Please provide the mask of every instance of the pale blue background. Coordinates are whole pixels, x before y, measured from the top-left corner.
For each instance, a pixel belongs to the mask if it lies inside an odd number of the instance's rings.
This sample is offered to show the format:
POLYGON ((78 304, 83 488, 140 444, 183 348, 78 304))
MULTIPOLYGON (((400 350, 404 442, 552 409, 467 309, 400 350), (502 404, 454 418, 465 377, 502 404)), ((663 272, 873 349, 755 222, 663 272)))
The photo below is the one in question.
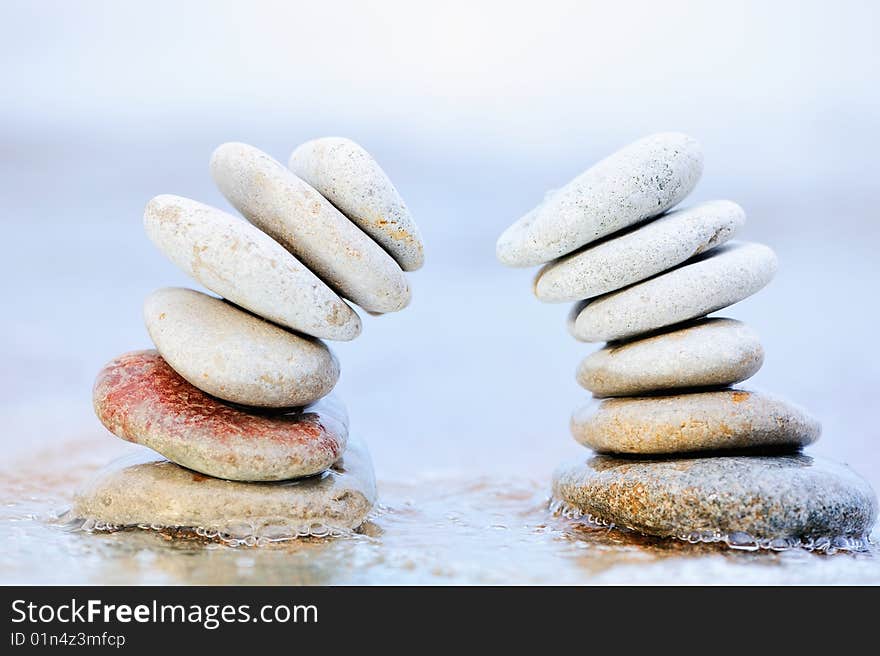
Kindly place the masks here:
POLYGON ((142 298, 157 286, 192 284, 154 249, 141 230, 141 210, 152 194, 175 193, 227 207, 209 180, 206 163, 213 147, 228 140, 248 141, 284 161, 293 147, 308 138, 335 133, 357 139, 379 159, 407 199, 427 239, 427 266, 412 277, 415 300, 402 314, 366 321, 362 338, 335 348, 344 366, 339 388, 349 403, 354 428, 371 442, 380 477, 432 471, 500 471, 547 478, 558 458, 580 454, 566 432, 570 410, 587 396, 573 381, 574 367, 592 347, 575 343, 564 331, 565 306, 542 306, 530 295, 530 272, 504 269, 494 261, 494 240, 504 227, 593 161, 645 133, 673 129, 690 132, 704 144, 707 170, 692 200, 726 197, 741 202, 750 216, 743 237, 768 242, 780 255, 781 273, 763 293, 723 313, 747 320, 763 337, 768 356, 754 384, 798 401, 822 418, 826 435, 813 451, 848 461, 880 487, 878 446, 877 247, 878 99, 877 4, 868 2, 710 2, 372 3, 308 2, 6 2, 0 8, 0 167, 3 303, 0 342, 3 373, 0 401, 5 445, 15 453, 31 452, 100 429, 90 410, 90 383, 101 364, 121 352, 150 345, 140 317, 142 298))

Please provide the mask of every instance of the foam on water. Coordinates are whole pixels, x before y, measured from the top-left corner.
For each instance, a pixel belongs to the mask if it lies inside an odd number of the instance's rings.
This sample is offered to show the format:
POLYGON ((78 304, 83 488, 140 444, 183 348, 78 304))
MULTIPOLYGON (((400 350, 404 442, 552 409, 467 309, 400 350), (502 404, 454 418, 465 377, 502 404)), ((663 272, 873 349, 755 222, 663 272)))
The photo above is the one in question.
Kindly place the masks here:
MULTIPOLYGON (((196 538, 220 543, 232 547, 261 547, 303 538, 341 538, 362 534, 360 527, 353 529, 346 529, 336 526, 330 526, 321 522, 288 522, 272 524, 237 523, 220 526, 182 526, 140 523, 136 524, 115 524, 92 518, 78 517, 71 508, 59 513, 50 515, 49 521, 70 532, 99 533, 111 533, 129 530, 139 530, 152 531, 183 538, 196 538)), ((378 503, 368 514, 364 522, 375 522, 389 509, 378 503)))
MULTIPOLYGON (((724 533, 717 530, 705 530, 678 534, 668 537, 692 544, 720 544, 736 550, 751 551, 767 550, 779 552, 798 549, 831 555, 840 552, 868 552, 873 544, 869 536, 854 537, 848 536, 797 537, 782 537, 766 538, 756 537, 744 532, 724 533)), ((620 525, 589 513, 585 513, 579 508, 561 499, 551 498, 549 502, 549 509, 551 513, 590 527, 615 529, 640 535, 648 535, 632 527, 620 525)))
POLYGON ((852 551, 832 558, 817 557, 803 549, 745 551, 677 540, 652 538, 616 528, 594 516, 591 524, 573 522, 548 513, 547 474, 474 476, 447 473, 410 471, 404 480, 388 476, 381 480, 381 504, 373 508, 361 529, 334 540, 265 531, 244 535, 245 524, 224 533, 205 526, 204 535, 149 524, 127 527, 93 523, 54 510, 71 508, 74 494, 114 455, 134 448, 99 437, 68 443, 66 447, 14 465, 0 480, 0 583, 121 585, 126 584, 287 584, 291 585, 438 584, 728 583, 747 584, 812 583, 880 583, 880 552, 875 545, 867 552, 852 551))
POLYGON ((357 534, 358 530, 348 530, 318 522, 292 523, 281 525, 258 526, 251 524, 233 524, 221 527, 181 526, 142 523, 129 525, 113 524, 91 518, 78 517, 70 511, 66 511, 59 519, 59 525, 71 532, 98 533, 111 533, 130 530, 139 530, 152 531, 183 538, 198 538, 208 541, 212 541, 233 547, 259 547, 304 538, 338 538, 357 534))

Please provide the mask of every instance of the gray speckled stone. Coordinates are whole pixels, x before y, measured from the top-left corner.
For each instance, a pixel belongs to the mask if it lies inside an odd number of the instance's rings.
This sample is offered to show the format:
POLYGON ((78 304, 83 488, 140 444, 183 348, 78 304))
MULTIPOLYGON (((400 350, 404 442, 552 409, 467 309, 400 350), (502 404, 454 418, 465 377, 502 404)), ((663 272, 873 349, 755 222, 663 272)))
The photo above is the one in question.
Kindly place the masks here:
POLYGON ((264 318, 315 337, 338 340, 350 340, 360 335, 361 325, 360 318, 338 295, 272 238, 244 220, 199 202, 174 195, 161 195, 152 199, 145 208, 144 225, 148 236, 170 260, 210 290, 240 306, 264 318))
POLYGON ((637 226, 620 235, 612 237, 547 265, 541 270, 535 280, 534 291, 538 299, 545 302, 563 302, 581 300, 601 295, 649 278, 728 241, 745 221, 745 213, 739 205, 730 201, 712 201, 688 208, 674 211, 646 224, 637 226))
POLYGON ((144 316, 147 329, 159 352, 175 371, 196 387, 216 397, 239 404, 262 407, 293 407, 307 405, 327 395, 334 387, 340 375, 338 362, 326 345, 318 340, 298 335, 246 312, 225 301, 193 290, 178 288, 166 288, 155 291, 144 302, 144 316))
POLYGON ((636 397, 606 399, 596 407, 591 403, 576 410, 571 419, 571 431, 577 441, 598 452, 632 454, 662 454, 714 450, 808 445, 818 439, 822 429, 819 422, 798 406, 766 394, 743 390, 724 390, 664 396, 636 397))
MULTIPOLYGON (((587 461, 563 465, 554 473, 553 496, 570 508, 608 522, 654 536, 687 538, 710 541, 725 539, 741 544, 753 540, 809 543, 822 538, 847 538, 859 540, 868 535, 877 515, 877 498, 867 483, 847 467, 827 460, 803 455, 788 455, 772 457, 722 457, 660 460, 637 460, 598 456, 587 461)), ((771 548, 779 543, 764 543, 771 548)))
POLYGON ((776 256, 770 248, 761 244, 733 242, 720 247, 677 268, 621 290, 575 305, 569 317, 569 331, 578 340, 589 342, 610 341, 629 338, 654 330, 706 315, 745 299, 765 286, 774 276, 777 266, 776 256))
POLYGON ((543 203, 508 228, 499 238, 496 247, 496 256, 503 264, 522 267, 542 264, 573 251, 595 240, 665 211, 684 199, 694 187, 702 174, 703 165, 701 147, 692 137, 672 132, 655 134, 636 141, 604 159, 546 198, 543 203))
POLYGON ((423 265, 424 257, 423 243, 417 226, 399 193, 375 159, 361 146, 347 138, 327 137, 309 141, 296 148, 289 159, 289 169, 317 190, 386 250, 394 258, 404 271, 415 271, 423 265))
POLYGON ((700 320, 684 327, 625 343, 614 343, 591 354, 582 361, 577 371, 577 381, 585 388, 598 396, 626 396, 670 389, 728 385, 743 381, 756 373, 763 362, 764 352, 756 333, 743 323, 730 319, 715 318, 700 320))
POLYGON ((211 156, 210 168, 213 179, 226 198, 251 222, 286 248, 334 290, 366 310, 378 313, 393 312, 403 308, 410 302, 410 289, 403 272, 391 256, 346 217, 318 192, 271 157, 254 147, 239 143, 227 143, 218 147, 211 156))
POLYGON ((98 473, 86 487, 76 493, 70 516, 117 527, 142 526, 182 528, 244 540, 259 539, 277 540, 305 535, 322 535, 348 532, 362 523, 376 501, 376 489, 372 464, 364 443, 353 440, 341 458, 324 474, 294 481, 255 484, 227 481, 201 475, 147 452, 119 459, 98 473))

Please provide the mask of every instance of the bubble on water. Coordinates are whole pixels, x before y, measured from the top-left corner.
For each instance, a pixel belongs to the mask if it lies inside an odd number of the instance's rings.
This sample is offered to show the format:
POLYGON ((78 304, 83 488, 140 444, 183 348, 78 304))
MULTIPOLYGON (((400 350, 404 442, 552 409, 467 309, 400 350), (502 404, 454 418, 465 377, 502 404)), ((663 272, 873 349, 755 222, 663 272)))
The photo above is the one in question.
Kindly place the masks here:
POLYGON ((758 540, 747 533, 738 531, 730 533, 725 541, 728 546, 733 549, 737 549, 747 551, 757 551, 760 547, 758 540))
POLYGON ((247 522, 240 522, 221 527, 213 526, 199 527, 172 526, 150 523, 143 523, 128 525, 119 525, 89 518, 74 517, 68 512, 59 518, 58 524, 70 532, 107 533, 128 530, 141 530, 168 533, 183 537, 190 536, 233 547, 264 547, 272 544, 304 538, 338 538, 356 535, 356 530, 342 528, 312 521, 297 523, 286 522, 282 519, 274 519, 266 523, 258 525, 247 522))
MULTIPOLYGON (((735 532, 726 534, 718 530, 701 530, 669 537, 693 544, 706 544, 713 543, 722 544, 732 549, 746 551, 779 551, 802 550, 830 555, 840 552, 864 552, 869 551, 873 543, 869 535, 858 537, 850 536, 790 537, 758 538, 745 532, 735 532)), ((614 528, 621 531, 647 535, 632 527, 617 525, 607 520, 585 512, 576 506, 561 499, 550 499, 549 510, 554 516, 559 516, 595 528, 614 528)))

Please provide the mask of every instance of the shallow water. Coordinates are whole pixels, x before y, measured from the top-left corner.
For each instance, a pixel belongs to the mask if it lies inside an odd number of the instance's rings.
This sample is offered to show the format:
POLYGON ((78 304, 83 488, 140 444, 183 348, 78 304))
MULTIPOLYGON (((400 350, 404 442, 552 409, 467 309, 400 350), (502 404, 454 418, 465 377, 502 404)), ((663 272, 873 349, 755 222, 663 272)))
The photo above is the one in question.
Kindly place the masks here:
POLYGON ((68 528, 56 518, 69 504, 73 490, 111 457, 135 448, 98 435, 76 440, 20 461, 4 473, 0 529, 5 547, 0 558, 0 580, 5 583, 162 584, 289 584, 620 583, 880 583, 880 551, 875 544, 867 553, 822 555, 801 551, 750 553, 717 546, 648 539, 583 525, 549 513, 546 480, 489 476, 470 479, 428 473, 408 480, 380 480, 381 504, 359 534, 332 540, 304 539, 255 548, 233 547, 197 538, 184 538, 146 529, 92 534, 68 528))

